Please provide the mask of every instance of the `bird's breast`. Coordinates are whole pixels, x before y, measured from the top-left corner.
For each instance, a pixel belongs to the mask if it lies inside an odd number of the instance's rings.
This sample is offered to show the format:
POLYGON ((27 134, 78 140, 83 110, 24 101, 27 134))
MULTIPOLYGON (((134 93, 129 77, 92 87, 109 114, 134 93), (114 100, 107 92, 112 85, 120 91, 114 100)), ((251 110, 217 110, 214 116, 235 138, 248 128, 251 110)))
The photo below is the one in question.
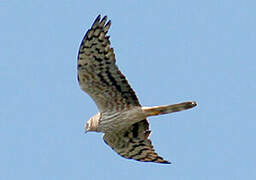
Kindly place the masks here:
POLYGON ((136 107, 128 110, 124 110, 119 112, 110 112, 102 113, 102 114, 99 125, 99 131, 105 133, 111 131, 115 131, 119 129, 121 130, 122 129, 126 127, 128 127, 135 123, 140 121, 146 118, 146 117, 141 108, 142 107, 136 107))

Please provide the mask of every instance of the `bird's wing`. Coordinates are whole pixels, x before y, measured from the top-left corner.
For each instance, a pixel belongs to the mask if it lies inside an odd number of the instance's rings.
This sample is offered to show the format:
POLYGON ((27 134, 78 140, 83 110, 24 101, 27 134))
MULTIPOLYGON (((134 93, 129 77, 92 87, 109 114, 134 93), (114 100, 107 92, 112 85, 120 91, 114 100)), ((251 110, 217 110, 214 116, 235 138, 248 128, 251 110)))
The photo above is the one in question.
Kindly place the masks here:
POLYGON ((141 106, 136 95, 125 77, 120 71, 115 63, 116 62, 115 57, 114 50, 110 46, 109 36, 106 35, 111 25, 111 21, 107 21, 107 17, 101 18, 100 14, 96 19, 91 28, 89 29, 84 37, 80 46, 78 57, 78 79, 80 86, 85 92, 89 94, 96 103, 100 111, 100 112, 113 111, 119 111, 127 108, 133 106, 141 106))
POLYGON ((149 124, 147 120, 143 120, 139 122, 134 124, 130 127, 126 129, 120 131, 105 133, 104 137, 103 138, 106 144, 107 144, 115 151, 120 155, 125 158, 129 159, 133 159, 138 161, 147 162, 151 162, 169 164, 171 163, 165 160, 156 153, 154 149, 150 139, 148 138, 151 132, 149 129, 149 124))

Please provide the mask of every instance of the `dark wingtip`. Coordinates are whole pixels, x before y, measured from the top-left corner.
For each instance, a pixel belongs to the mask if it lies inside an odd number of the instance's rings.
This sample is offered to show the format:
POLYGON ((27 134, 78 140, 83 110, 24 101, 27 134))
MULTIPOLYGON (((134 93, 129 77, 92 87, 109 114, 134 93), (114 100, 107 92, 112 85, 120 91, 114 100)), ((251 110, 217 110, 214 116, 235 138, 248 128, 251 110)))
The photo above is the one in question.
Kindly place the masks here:
POLYGON ((101 21, 106 21, 107 20, 107 16, 105 15, 102 19, 101 21))
POLYGON ((170 164, 172 163, 168 161, 163 159, 162 157, 158 156, 157 158, 150 161, 151 162, 163 164, 170 164))
POLYGON ((105 27, 109 26, 110 28, 111 24, 111 20, 109 20, 105 26, 105 27))
POLYGON ((173 164, 171 162, 164 160, 163 162, 159 162, 159 163, 164 164, 173 164))
POLYGON ((172 164, 172 163, 168 161, 166 162, 164 163, 166 164, 172 164))
POLYGON ((99 14, 92 25, 92 29, 96 24, 98 24, 101 18, 101 15, 99 14))
POLYGON ((96 19, 95 21, 98 20, 98 22, 101 18, 101 14, 99 14, 96 19))

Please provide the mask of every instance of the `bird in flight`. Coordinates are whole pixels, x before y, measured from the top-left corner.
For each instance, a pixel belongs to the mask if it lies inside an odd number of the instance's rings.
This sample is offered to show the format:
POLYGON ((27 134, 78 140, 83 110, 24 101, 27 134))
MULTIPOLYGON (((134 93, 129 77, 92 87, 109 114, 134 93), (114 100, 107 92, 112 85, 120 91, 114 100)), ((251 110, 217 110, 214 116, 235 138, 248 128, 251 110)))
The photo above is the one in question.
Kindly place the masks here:
POLYGON ((142 107, 134 91, 129 84, 126 78, 119 69, 116 64, 116 60, 113 47, 111 49, 109 37, 107 33, 111 25, 111 21, 107 21, 107 16, 103 16, 102 20, 100 14, 85 35, 80 46, 78 57, 78 79, 81 89, 87 93, 95 102, 99 110, 99 113, 90 118, 87 122, 85 128, 86 132, 91 131, 100 132, 104 133, 103 139, 111 148, 124 158, 137 160, 143 162, 150 162, 170 164, 170 162, 165 160, 156 153, 149 137, 151 132, 149 129, 149 123, 146 117, 176 112, 192 108, 197 105, 195 101, 181 103, 172 105, 168 105, 149 107, 142 107))

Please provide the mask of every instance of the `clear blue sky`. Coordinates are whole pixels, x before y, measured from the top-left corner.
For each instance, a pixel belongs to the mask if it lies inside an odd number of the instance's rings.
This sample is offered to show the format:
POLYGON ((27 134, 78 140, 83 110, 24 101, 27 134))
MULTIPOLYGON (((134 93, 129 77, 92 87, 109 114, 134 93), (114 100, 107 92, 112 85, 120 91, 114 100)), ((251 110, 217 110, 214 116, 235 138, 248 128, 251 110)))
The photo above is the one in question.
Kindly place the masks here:
POLYGON ((203 0, 141 1, 137 0, 123 1, 110 0, 106 1, 66 0, 59 1, 1 0, 0 5, 1 30, 0 39, 0 55, 1 59, 0 70, 1 91, 0 110, 0 136, 1 140, 0 155, 0 179, 7 180, 21 179, 32 180, 94 180, 101 179, 114 180, 147 179, 197 180, 256 179, 255 133, 256 123, 255 113, 256 71, 256 1, 245 0, 207 1, 203 0), (183 101, 196 100, 199 106, 191 110, 173 114, 150 118, 152 134, 151 138, 158 153, 173 163, 169 165, 162 165, 151 163, 142 163, 121 158, 102 141, 102 134, 94 133, 84 134, 84 123, 97 112, 96 106, 89 96, 80 90, 76 76, 77 53, 82 38, 98 14, 107 15, 112 21, 110 32, 112 45, 115 49, 118 65, 136 91, 142 104, 146 106, 177 103, 183 101))

